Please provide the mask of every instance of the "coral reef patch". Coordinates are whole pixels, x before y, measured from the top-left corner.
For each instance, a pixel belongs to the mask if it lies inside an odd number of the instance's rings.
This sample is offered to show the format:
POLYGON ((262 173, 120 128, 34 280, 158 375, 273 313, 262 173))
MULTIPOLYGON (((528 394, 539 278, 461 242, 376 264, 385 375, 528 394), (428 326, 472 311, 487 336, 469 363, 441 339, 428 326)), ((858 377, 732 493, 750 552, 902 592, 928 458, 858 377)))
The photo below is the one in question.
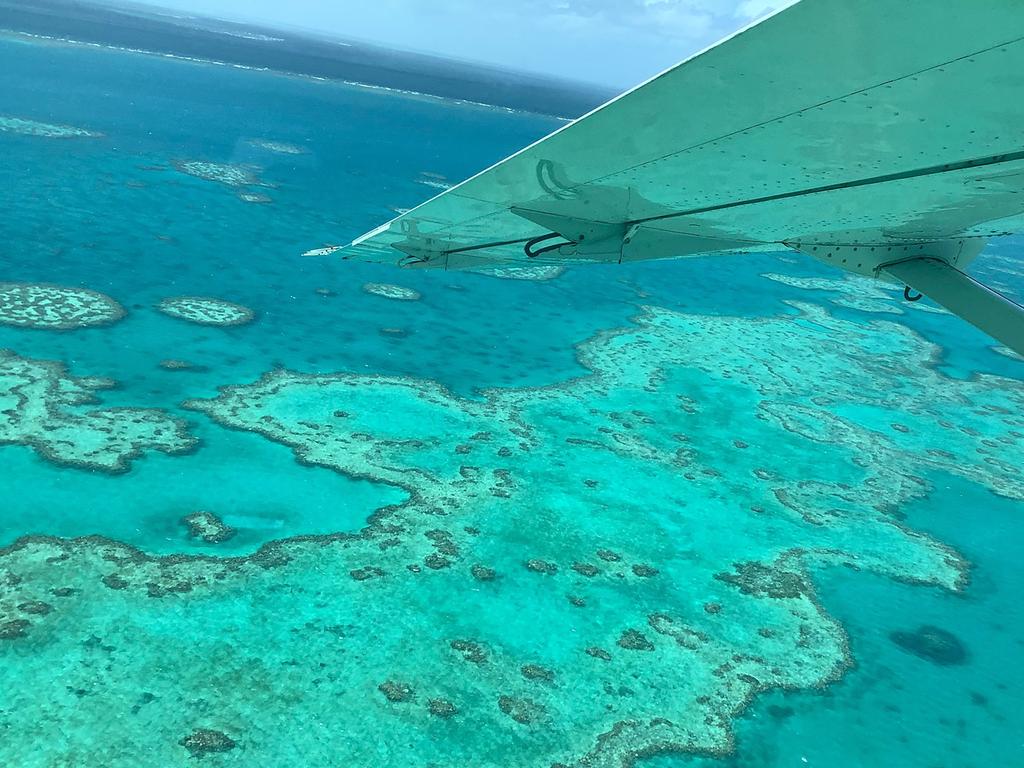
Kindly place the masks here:
POLYGON ((253 166, 218 163, 194 160, 186 160, 184 161, 175 161, 173 165, 175 169, 182 173, 202 179, 219 183, 232 187, 258 186, 264 184, 257 173, 259 169, 253 166))
POLYGON ((244 202, 256 204, 268 204, 273 202, 272 198, 267 195, 262 193, 244 191, 238 193, 238 198, 244 202))
POLYGON ((65 125, 52 124, 17 117, 0 115, 0 133, 9 133, 35 137, 65 139, 76 138, 95 138, 102 137, 103 133, 65 125))
POLYGON ((423 171, 416 180, 417 183, 439 190, 446 190, 452 188, 454 185, 448 181, 444 175, 432 172, 423 171))
POLYGON ((528 265, 524 266, 502 266, 477 268, 470 271, 480 274, 503 279, 534 281, 548 281, 556 279, 564 273, 565 267, 557 265, 528 265))
POLYGON ((287 155, 301 155, 310 152, 307 148, 291 143, 280 141, 264 139, 252 139, 248 142, 253 146, 273 153, 287 155))
POLYGON ((189 452, 197 445, 182 421, 159 409, 118 407, 83 409, 98 402, 97 392, 117 386, 112 380, 92 377, 72 377, 61 363, 23 358, 8 350, 0 350, 0 445, 15 444, 29 446, 45 459, 64 466, 115 473, 129 471, 131 461, 151 450, 176 455, 189 452))
POLYGON ((174 372, 182 372, 186 371, 193 372, 204 372, 209 370, 206 366, 195 364, 185 360, 171 358, 160 361, 159 366, 162 370, 174 372))
POLYGON ((83 288, 36 283, 22 283, 0 282, 0 323, 18 327, 51 330, 64 330, 109 325, 125 316, 125 309, 113 299, 101 293, 83 288))
POLYGON ((193 296, 181 296, 162 299, 156 308, 163 313, 175 318, 202 325, 228 327, 248 324, 255 319, 255 313, 250 309, 241 305, 217 298, 193 296))
POLYGON ((228 752, 236 747, 236 742, 223 732, 210 729, 202 728, 194 731, 180 741, 179 743, 186 748, 193 757, 201 757, 208 754, 228 752))
POLYGON ((889 636, 893 643, 904 650, 932 663, 941 666, 964 664, 968 659, 968 653, 966 648, 956 635, 944 629, 931 625, 923 625, 913 631, 893 631, 889 636))
POLYGON ((237 531, 223 522, 217 515, 204 511, 197 511, 182 518, 182 524, 187 528, 188 534, 191 538, 198 539, 206 543, 214 544, 224 542, 234 537, 237 531))
POLYGON ((386 298, 405 301, 413 301, 421 299, 420 295, 417 291, 405 287, 392 284, 374 283, 367 283, 363 285, 363 290, 367 293, 386 298))
POLYGON ((281 738, 280 722, 303 722, 304 759, 362 765, 444 764, 497 768, 510 753, 525 767, 621 768, 660 751, 723 756, 733 751, 733 721, 764 690, 825 689, 852 664, 845 631, 817 600, 814 575, 819 568, 841 566, 939 590, 963 591, 971 568, 955 550, 906 524, 896 512, 931 492, 923 476, 942 473, 980 482, 1009 499, 1024 500, 1024 386, 996 376, 951 380, 932 365, 937 350, 903 326, 879 321, 850 323, 810 304, 793 303, 793 314, 761 319, 697 315, 646 307, 629 327, 599 335, 578 347, 578 361, 590 373, 551 386, 493 389, 462 398, 434 381, 396 376, 300 373, 277 369, 184 406, 224 427, 255 434, 290 449, 301 464, 401 490, 405 500, 379 509, 358 534, 302 536, 268 544, 247 557, 151 556, 109 539, 24 537, 0 552, 0 681, 8 730, 0 758, 17 753, 33 735, 70 717, 115 724, 93 743, 73 745, 83 761, 127 768, 144 733, 155 761, 173 765, 197 724, 243 740, 246 760, 269 765, 288 763, 296 742, 281 738), (138 704, 137 680, 160 681, 160 695, 146 706, 148 720, 111 716, 138 704), (90 695, 57 694, 41 709, 34 692, 10 683, 15 673, 56 691, 85 688, 90 695), (48 614, 20 609, 37 601, 53 605, 48 614))
POLYGON ((762 277, 778 283, 808 291, 821 291, 830 294, 830 301, 836 306, 871 313, 899 315, 904 313, 909 309, 926 313, 945 314, 946 309, 927 303, 904 301, 901 295, 901 286, 892 283, 853 274, 845 274, 839 279, 816 277, 800 277, 766 272, 762 277))

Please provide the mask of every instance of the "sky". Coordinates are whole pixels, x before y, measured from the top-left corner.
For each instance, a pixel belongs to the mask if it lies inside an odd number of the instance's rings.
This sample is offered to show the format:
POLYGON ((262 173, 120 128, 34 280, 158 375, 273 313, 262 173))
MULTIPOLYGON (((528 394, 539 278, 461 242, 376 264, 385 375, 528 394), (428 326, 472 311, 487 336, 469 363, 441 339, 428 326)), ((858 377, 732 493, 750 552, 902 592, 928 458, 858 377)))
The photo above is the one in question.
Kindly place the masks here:
POLYGON ((285 0, 143 0, 144 3, 222 18, 306 28, 351 39, 381 43, 390 46, 617 87, 629 87, 648 78, 741 27, 794 0, 285 0))

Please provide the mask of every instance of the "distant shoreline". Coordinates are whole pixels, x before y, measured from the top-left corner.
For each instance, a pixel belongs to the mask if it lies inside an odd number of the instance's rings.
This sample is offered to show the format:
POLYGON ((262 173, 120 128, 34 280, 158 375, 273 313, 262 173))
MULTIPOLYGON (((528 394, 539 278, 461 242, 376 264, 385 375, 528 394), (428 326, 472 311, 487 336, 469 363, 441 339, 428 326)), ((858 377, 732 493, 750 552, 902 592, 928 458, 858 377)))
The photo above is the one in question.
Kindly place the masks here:
POLYGON ((611 90, 479 65, 287 30, 282 30, 204 17, 163 14, 160 9, 119 8, 70 0, 0 0, 0 25, 9 32, 73 43, 96 44, 115 48, 312 77, 454 99, 565 118, 578 117, 614 95, 611 90))
POLYGON ((69 46, 76 46, 135 54, 166 59, 184 63, 225 67, 313 81, 340 86, 386 92, 403 96, 433 100, 463 106, 470 106, 491 110, 497 110, 515 114, 533 114, 561 121, 570 122, 569 118, 462 98, 440 96, 430 93, 347 80, 343 80, 230 62, 220 60, 191 57, 173 53, 126 47, 97 42, 25 32, 0 27, 0 41, 12 41, 69 46))

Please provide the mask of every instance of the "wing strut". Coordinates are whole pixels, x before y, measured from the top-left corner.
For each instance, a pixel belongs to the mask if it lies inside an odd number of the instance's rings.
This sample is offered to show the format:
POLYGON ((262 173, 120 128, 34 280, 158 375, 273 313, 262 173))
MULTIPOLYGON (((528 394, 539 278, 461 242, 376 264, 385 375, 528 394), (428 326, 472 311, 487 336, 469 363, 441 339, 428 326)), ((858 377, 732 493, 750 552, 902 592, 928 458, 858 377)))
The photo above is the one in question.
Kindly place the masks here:
POLYGON ((880 270, 928 297, 1002 343, 1018 354, 1024 356, 1024 307, 975 280, 947 262, 934 258, 914 258, 882 266, 880 270))

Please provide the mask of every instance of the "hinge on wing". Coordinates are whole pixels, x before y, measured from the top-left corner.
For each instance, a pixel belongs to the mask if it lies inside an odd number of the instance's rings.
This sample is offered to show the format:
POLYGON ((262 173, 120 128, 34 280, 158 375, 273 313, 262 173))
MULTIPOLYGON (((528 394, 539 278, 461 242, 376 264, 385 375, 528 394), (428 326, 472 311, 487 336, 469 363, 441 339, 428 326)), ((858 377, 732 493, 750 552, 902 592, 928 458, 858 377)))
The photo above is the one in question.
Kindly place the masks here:
POLYGON ((406 255, 398 265, 403 267, 422 266, 445 257, 446 241, 421 235, 416 237, 393 243, 392 246, 406 255))
POLYGON ((535 258, 546 253, 557 252, 561 256, 603 260, 620 252, 627 230, 627 224, 595 221, 512 206, 511 212, 548 230, 546 234, 532 238, 524 244, 524 251, 529 258, 535 258))

